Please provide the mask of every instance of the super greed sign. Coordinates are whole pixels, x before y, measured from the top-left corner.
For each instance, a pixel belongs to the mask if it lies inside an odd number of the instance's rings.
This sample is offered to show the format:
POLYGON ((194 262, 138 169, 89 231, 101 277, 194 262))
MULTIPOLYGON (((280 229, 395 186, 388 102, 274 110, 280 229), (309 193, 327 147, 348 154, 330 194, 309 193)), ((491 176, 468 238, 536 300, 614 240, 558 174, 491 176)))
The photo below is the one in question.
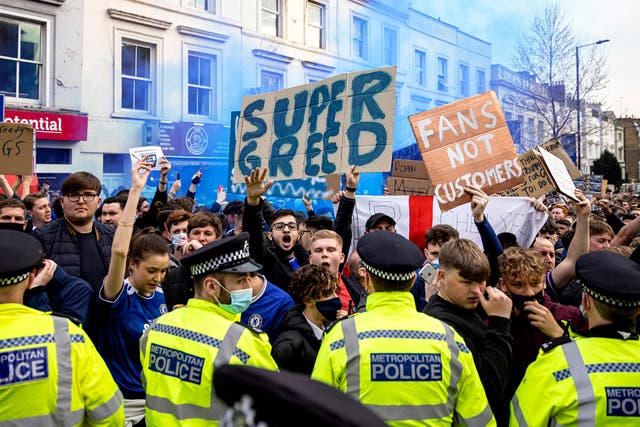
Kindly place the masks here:
POLYGON ((361 172, 386 171, 390 170, 395 100, 395 67, 384 68, 343 74, 321 81, 276 92, 257 95, 243 98, 234 157, 233 183, 243 183, 243 175, 247 175, 256 167, 269 167, 269 179, 279 180, 314 177, 347 172, 352 164, 361 172))
POLYGON ((470 201, 470 195, 464 192, 463 187, 475 186, 481 188, 488 194, 504 190, 523 182, 523 174, 517 160, 517 153, 496 96, 493 90, 485 93, 468 98, 425 112, 410 116, 409 120, 434 187, 434 194, 437 199, 441 209, 446 210, 470 201))

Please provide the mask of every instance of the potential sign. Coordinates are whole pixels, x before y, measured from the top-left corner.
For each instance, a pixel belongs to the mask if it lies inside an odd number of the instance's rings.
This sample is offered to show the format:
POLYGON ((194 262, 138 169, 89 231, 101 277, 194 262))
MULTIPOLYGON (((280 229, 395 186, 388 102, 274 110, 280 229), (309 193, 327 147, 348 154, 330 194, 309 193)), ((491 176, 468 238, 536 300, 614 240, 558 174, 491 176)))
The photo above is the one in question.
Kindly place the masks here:
POLYGON ((519 184, 523 181, 522 171, 517 161, 517 153, 494 91, 484 93, 425 112, 409 116, 411 126, 429 173, 440 208, 447 210, 470 201, 470 195, 463 191, 463 187, 474 185, 489 194, 494 193, 519 184))
POLYGON ((30 125, 9 123, 2 122, 0 125, 0 170, 3 174, 20 175, 32 175, 33 171, 33 156, 34 130, 30 125))
POLYGON ((359 172, 376 171, 389 171, 391 162, 395 100, 395 67, 384 68, 343 74, 321 81, 276 92, 262 94, 243 98, 235 150, 233 183, 239 183, 256 167, 269 167, 269 179, 281 180, 322 176, 347 172, 352 164, 359 172))

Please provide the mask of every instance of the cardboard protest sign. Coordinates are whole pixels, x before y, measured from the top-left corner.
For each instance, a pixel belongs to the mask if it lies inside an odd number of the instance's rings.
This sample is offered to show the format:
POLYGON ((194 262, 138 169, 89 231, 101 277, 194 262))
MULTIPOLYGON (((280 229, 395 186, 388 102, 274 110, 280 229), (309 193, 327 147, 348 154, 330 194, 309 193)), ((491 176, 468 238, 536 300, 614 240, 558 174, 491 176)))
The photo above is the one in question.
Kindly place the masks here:
POLYGON ((129 149, 130 157, 133 166, 142 158, 148 155, 147 162, 154 164, 151 170, 161 170, 160 160, 164 155, 162 150, 160 146, 145 146, 143 147, 135 147, 129 149))
POLYGON ((387 180, 387 189, 391 195, 433 195, 433 187, 430 181, 426 179, 418 179, 390 176, 387 180))
POLYGON ((553 178, 556 189, 561 193, 572 200, 579 201, 574 194, 576 187, 567 170, 563 162, 552 154, 548 152, 542 147, 538 147, 538 149, 543 158, 548 171, 552 178, 553 178))
POLYGON ((553 138, 540 145, 540 146, 550 153, 562 160, 568 172, 572 179, 576 179, 582 175, 580 171, 575 165, 565 150, 561 143, 559 139, 553 138))
POLYGON ((408 117, 434 187, 434 193, 442 210, 447 210, 470 201, 471 196, 463 191, 463 187, 472 185, 481 188, 489 195, 522 183, 523 179, 522 171, 517 161, 517 153, 494 91, 490 91, 408 117))
POLYGON ((500 194, 504 196, 529 197, 538 197, 555 190, 554 182, 548 171, 543 159, 539 153, 535 150, 531 150, 518 157, 518 161, 522 169, 524 179, 523 183, 517 186, 501 191, 500 194))
POLYGON ((2 149, 0 153, 0 173, 14 175, 32 175, 34 163, 34 129, 30 125, 13 123, 0 122, 0 145, 2 149))
POLYGON ((393 163, 392 174, 395 177, 401 177, 415 179, 429 179, 429 176, 425 166, 424 162, 419 160, 415 160, 395 159, 393 163))
POLYGON ((606 197, 606 194, 608 186, 608 181, 607 179, 603 179, 602 181, 601 192, 601 197, 606 197))
POLYGON ((243 97, 234 157, 233 183, 243 183, 243 175, 248 175, 253 168, 269 168, 268 180, 284 180, 346 173, 351 165, 355 165, 358 172, 389 171, 391 164, 395 99, 395 66, 338 75, 328 79, 275 92, 243 97))

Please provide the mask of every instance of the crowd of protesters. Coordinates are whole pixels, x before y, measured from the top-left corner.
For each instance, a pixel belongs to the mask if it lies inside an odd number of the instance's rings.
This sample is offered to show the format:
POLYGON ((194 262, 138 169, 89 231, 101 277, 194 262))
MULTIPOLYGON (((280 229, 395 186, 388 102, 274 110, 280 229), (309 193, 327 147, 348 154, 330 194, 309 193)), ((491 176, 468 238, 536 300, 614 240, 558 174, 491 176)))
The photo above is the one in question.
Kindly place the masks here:
MULTIPOLYGON (((353 167, 346 175, 344 189, 334 196, 335 218, 315 214, 309 200, 304 197, 305 212, 274 208, 266 195, 272 183, 266 180, 266 170, 255 169, 246 178, 246 199, 228 201, 224 190, 220 189, 212 206, 197 206, 196 195, 204 172, 196 172, 184 197, 180 181, 168 183, 169 161, 163 157, 157 189, 151 201, 140 197, 152 169, 143 159, 132 168, 132 187, 102 200, 100 180, 89 172, 74 172, 64 181, 59 199, 51 200, 49 191, 30 192, 31 177, 21 177, 12 185, 0 174, 0 228, 30 234, 40 242, 44 254, 23 297, 24 306, 70 319, 88 333, 123 397, 124 415, 114 409, 114 420, 131 425, 178 425, 182 419, 221 416, 187 411, 170 390, 195 385, 189 380, 159 386, 160 358, 171 343, 162 341, 160 332, 185 328, 198 336, 207 336, 207 325, 193 324, 205 301, 216 307, 209 315, 225 317, 223 329, 232 333, 236 319, 246 328, 239 330, 231 363, 240 363, 243 351, 253 366, 294 372, 328 383, 358 399, 391 425, 419 425, 433 419, 480 425, 537 424, 547 416, 563 425, 573 425, 573 416, 546 410, 534 392, 532 371, 553 374, 560 365, 574 376, 570 359, 548 363, 554 350, 587 337, 608 338, 609 355, 633 342, 630 352, 637 351, 640 298, 640 198, 638 194, 617 192, 589 199, 578 190, 572 199, 553 196, 530 199, 533 207, 550 215, 529 248, 519 247, 512 233, 495 234, 485 210, 490 199, 480 188, 465 188, 471 197, 470 208, 484 247, 460 237, 455 227, 437 224, 425 231, 423 250, 397 235, 395 218, 376 212, 366 221, 365 234, 356 248, 350 246, 359 175, 353 167), (406 345, 412 357, 420 352, 419 346, 406 344, 399 335, 386 336, 377 353, 368 348, 376 339, 376 318, 393 330, 403 323, 443 337, 442 360, 459 353, 460 367, 447 367, 443 403, 402 395, 421 392, 401 382, 378 387, 374 375, 391 382, 393 369, 417 366, 375 360, 406 345), (445 405, 451 398, 456 402, 448 409, 436 410, 437 416, 407 411, 407 405, 445 405), (364 375, 354 391, 352 366, 368 356, 359 369, 372 369, 371 379, 364 375), (355 329, 361 347, 349 347, 349 328, 355 329), (388 296, 403 292, 400 305, 393 306, 388 296), (427 266, 436 272, 428 278, 417 273, 427 266), (402 404, 389 410, 397 395, 402 404)), ((608 411, 593 408, 587 419, 640 422, 640 410, 608 411)), ((615 382, 620 390, 640 384, 637 353, 629 368, 636 377, 615 382)), ((13 405, 0 377, 0 408, 13 405)), ((565 405, 578 414, 581 397, 565 405)), ((216 407, 210 395, 196 405, 216 407)), ((424 363, 436 378, 436 362, 424 363)), ((222 350, 227 336, 216 336, 222 350)), ((592 363, 611 362, 606 355, 592 363)))

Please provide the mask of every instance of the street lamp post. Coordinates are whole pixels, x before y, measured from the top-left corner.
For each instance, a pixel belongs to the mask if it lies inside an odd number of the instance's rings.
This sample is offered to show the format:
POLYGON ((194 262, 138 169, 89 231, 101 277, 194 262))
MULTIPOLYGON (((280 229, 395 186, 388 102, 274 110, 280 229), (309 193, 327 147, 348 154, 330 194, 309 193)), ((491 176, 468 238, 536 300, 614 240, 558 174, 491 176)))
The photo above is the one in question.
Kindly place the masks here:
POLYGON ((581 156, 581 134, 580 115, 581 111, 580 88, 579 59, 579 49, 585 47, 602 44, 611 41, 608 39, 603 39, 592 43, 581 45, 575 47, 576 67, 576 91, 577 113, 577 130, 576 139, 577 143, 576 145, 577 151, 576 155, 578 168, 582 173, 581 156))

